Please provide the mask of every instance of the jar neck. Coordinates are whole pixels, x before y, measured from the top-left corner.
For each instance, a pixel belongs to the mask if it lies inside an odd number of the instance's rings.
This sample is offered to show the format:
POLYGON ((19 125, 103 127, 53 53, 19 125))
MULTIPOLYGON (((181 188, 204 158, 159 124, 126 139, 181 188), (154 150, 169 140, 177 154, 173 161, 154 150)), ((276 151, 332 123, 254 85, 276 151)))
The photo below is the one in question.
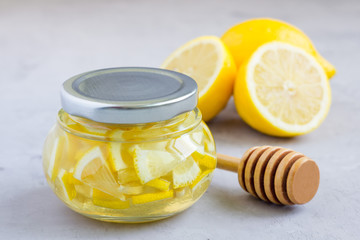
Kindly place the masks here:
POLYGON ((176 116, 168 120, 150 123, 132 124, 113 124, 96 122, 88 119, 68 114, 62 108, 58 114, 58 125, 65 131, 71 134, 84 138, 101 141, 130 142, 158 141, 162 139, 172 138, 186 133, 191 131, 199 125, 202 119, 201 112, 196 108, 193 110, 176 116))

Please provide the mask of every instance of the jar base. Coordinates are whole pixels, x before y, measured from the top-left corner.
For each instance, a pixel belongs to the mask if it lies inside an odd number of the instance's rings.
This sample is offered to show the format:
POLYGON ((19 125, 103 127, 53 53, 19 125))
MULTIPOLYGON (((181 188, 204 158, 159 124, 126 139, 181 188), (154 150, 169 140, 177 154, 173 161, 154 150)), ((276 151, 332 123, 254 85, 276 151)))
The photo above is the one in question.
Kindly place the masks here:
POLYGON ((103 216, 80 213, 82 215, 86 217, 105 222, 120 223, 130 223, 128 224, 137 223, 144 223, 156 221, 171 217, 179 213, 174 213, 166 215, 155 216, 149 217, 128 217, 108 216, 103 216))

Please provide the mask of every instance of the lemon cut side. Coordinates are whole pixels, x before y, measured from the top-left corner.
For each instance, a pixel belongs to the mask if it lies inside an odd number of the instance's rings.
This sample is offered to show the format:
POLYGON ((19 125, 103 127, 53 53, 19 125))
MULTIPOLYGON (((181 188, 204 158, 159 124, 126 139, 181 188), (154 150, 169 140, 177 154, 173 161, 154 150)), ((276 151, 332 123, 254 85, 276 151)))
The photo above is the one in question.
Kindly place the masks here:
POLYGON ((199 167, 192 157, 190 157, 176 167, 173 171, 173 181, 174 189, 175 189, 186 186, 192 183, 197 178, 201 171, 199 167))
POLYGON ((134 165, 135 171, 139 178, 141 183, 144 184, 152 180, 160 177, 165 175, 173 169, 182 159, 175 158, 175 156, 169 152, 156 150, 144 150, 137 146, 136 146, 131 149, 132 155, 133 153, 134 165))
POLYGON ((162 65, 163 68, 179 72, 187 75, 193 78, 198 83, 199 97, 198 106, 203 116, 203 121, 208 121, 217 115, 226 105, 232 94, 233 85, 236 75, 236 65, 232 57, 222 41, 217 36, 204 36, 192 40, 182 46, 173 52, 165 61, 162 65))
POLYGON ((281 42, 274 41, 263 45, 256 50, 247 62, 245 62, 239 72, 236 82, 234 94, 236 107, 241 117, 252 127, 266 134, 277 136, 293 136, 307 133, 317 128, 327 115, 330 106, 331 98, 330 87, 325 72, 315 58, 300 48, 281 42))
POLYGON ((80 159, 76 165, 74 171, 73 177, 78 180, 102 191, 115 197, 121 196, 122 194, 118 189, 119 185, 116 181, 103 155, 103 153, 100 147, 94 147, 84 154, 80 159))

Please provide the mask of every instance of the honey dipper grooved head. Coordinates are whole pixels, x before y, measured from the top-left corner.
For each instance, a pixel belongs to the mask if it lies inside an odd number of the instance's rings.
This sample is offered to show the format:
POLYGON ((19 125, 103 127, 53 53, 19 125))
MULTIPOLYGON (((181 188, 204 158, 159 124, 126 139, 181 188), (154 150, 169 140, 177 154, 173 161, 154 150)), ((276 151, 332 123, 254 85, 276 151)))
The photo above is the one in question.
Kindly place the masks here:
POLYGON ((303 204, 309 202, 315 195, 318 189, 320 176, 317 164, 312 160, 302 154, 290 149, 268 146, 260 146, 249 149, 243 156, 239 165, 238 172, 239 183, 244 190, 265 201, 269 201, 276 204, 288 205, 299 204, 303 204))

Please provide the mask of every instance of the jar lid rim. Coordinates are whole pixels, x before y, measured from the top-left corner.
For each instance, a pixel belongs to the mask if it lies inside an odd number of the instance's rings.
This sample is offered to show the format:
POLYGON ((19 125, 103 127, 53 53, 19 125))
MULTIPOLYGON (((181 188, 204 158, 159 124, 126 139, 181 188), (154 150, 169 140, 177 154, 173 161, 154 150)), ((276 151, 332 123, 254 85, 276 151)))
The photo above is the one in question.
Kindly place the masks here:
POLYGON ((113 68, 101 69, 80 74, 69 79, 63 83, 61 91, 61 101, 63 109, 68 113, 72 115, 87 118, 97 122, 127 124, 156 122, 170 119, 182 113, 191 111, 197 106, 197 84, 193 79, 186 75, 173 71, 155 68, 137 67, 121 67, 113 68))

